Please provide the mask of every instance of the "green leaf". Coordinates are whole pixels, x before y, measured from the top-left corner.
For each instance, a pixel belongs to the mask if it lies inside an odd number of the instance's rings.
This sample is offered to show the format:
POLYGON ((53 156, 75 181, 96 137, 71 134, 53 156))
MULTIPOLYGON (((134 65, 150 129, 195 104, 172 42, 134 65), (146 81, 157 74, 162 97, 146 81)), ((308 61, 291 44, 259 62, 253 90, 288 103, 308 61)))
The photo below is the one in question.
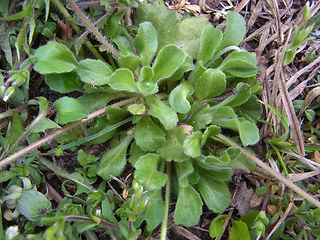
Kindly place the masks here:
POLYGON ((141 61, 141 60, 138 56, 134 55, 124 55, 126 56, 121 56, 118 60, 121 68, 128 68, 130 71, 135 72, 135 71, 139 65, 141 61))
POLYGON ((139 27, 138 32, 133 42, 134 47, 137 49, 140 55, 142 61, 142 65, 144 66, 148 66, 153 58, 156 52, 158 47, 158 43, 157 34, 156 30, 151 22, 143 22, 139 24, 139 27))
POLYGON ((158 171, 157 168, 158 162, 160 158, 157 154, 148 153, 138 159, 134 166, 136 170, 134 175, 138 182, 149 190, 154 190, 161 189, 165 184, 167 180, 167 175, 158 171))
POLYGON ((103 178, 104 179, 108 181, 112 179, 110 175, 116 176, 120 175, 124 168, 126 164, 126 157, 128 145, 129 145, 132 139, 132 137, 131 136, 127 136, 118 146, 109 150, 105 153, 101 159, 98 170, 97 174, 103 178))
POLYGON ((251 95, 251 89, 250 89, 248 84, 244 84, 240 83, 237 86, 237 91, 243 91, 245 92, 238 93, 227 98, 217 105, 215 106, 239 106, 247 102, 251 95), (244 91, 245 90, 247 91, 244 91))
POLYGON ((223 212, 229 205, 231 201, 231 195, 228 188, 226 183, 203 176, 202 175, 198 183, 197 188, 201 194, 201 195, 209 209, 213 211, 214 212, 223 212))
POLYGON ((201 38, 200 48, 198 57, 197 62, 202 61, 204 65, 205 64, 211 59, 216 49, 219 45, 221 41, 223 36, 221 31, 220 29, 216 29, 211 25, 213 24, 208 24, 202 29, 201 38))
POLYGON ((192 226, 197 224, 202 213, 202 206, 203 204, 199 194, 193 187, 189 185, 189 186, 180 189, 178 199, 176 205, 174 216, 174 220, 176 224, 182 224, 188 227, 192 226))
POLYGON ((222 41, 217 50, 218 51, 219 51, 229 46, 238 46, 243 39, 245 35, 246 31, 245 22, 243 18, 239 13, 235 13, 231 11, 228 11, 227 16, 227 24, 224 32, 222 41))
POLYGON ((57 100, 54 104, 55 108, 58 114, 58 122, 63 124, 74 121, 77 121, 87 117, 85 113, 84 109, 82 106, 76 99, 68 97, 64 97, 57 100))
POLYGON ((139 90, 134 80, 134 77, 131 71, 130 70, 121 68, 122 69, 118 69, 111 75, 109 84, 112 89, 130 92, 138 92, 139 90))
POLYGON ((52 209, 51 202, 40 192, 38 192, 34 187, 33 189, 25 191, 23 191, 21 196, 17 202, 17 208, 21 214, 31 221, 36 221, 43 217, 48 213, 50 213, 52 209))
POLYGON ((178 181, 180 186, 183 187, 183 188, 188 186, 189 184, 188 176, 193 173, 194 169, 192 164, 191 161, 187 161, 183 162, 179 162, 175 164, 175 169, 177 173, 178 181))
POLYGON ((43 133, 46 131, 44 130, 56 128, 61 128, 58 124, 51 120, 46 118, 42 119, 41 118, 40 122, 39 122, 32 128, 31 132, 34 133, 39 132, 43 132, 43 133))
POLYGON ((230 230, 230 236, 231 240, 250 240, 250 234, 247 226, 243 221, 239 220, 240 221, 234 220, 232 222, 231 232, 230 230))
POLYGON ((82 88, 78 85, 77 80, 78 76, 77 75, 75 72, 71 72, 67 73, 63 73, 59 74, 52 73, 54 74, 46 74, 45 76, 45 80, 46 84, 50 87, 51 90, 56 91, 62 93, 66 93, 82 88))
POLYGON ((167 132, 166 141, 166 143, 161 147, 156 150, 156 151, 160 156, 162 158, 166 160, 166 161, 170 161, 183 162, 188 160, 189 158, 184 152, 183 148, 183 144, 186 138, 186 133, 185 129, 183 125, 176 127, 167 132))
POLYGON ((186 140, 184 141, 183 146, 184 153, 189 156, 194 158, 200 156, 201 152, 200 146, 200 142, 202 137, 202 132, 198 131, 193 133, 189 136, 188 136, 186 140))
POLYGON ((135 131, 134 136, 136 143, 142 150, 147 151, 154 151, 160 147, 165 143, 165 137, 166 135, 164 131, 152 120, 150 116, 143 116, 139 122, 137 123, 135 131))
POLYGON ((146 106, 143 104, 132 104, 128 106, 128 110, 131 114, 136 115, 144 115, 146 112, 146 106))
POLYGON ((225 74, 221 71, 217 69, 212 69, 210 68, 205 71, 198 79, 195 85, 195 92, 197 97, 199 101, 200 102, 206 99, 209 99, 217 96, 221 94, 225 90, 226 84, 225 74))
POLYGON ((34 70, 38 71, 41 74, 59 73, 70 72, 77 67, 77 61, 69 49, 65 47, 65 45, 52 41, 45 45, 40 47, 35 51, 35 55, 34 70))
POLYGON ((21 19, 30 17, 32 14, 33 10, 32 5, 28 4, 23 10, 15 14, 1 18, 0 17, 0 21, 12 21, 21 19))
POLYGON ((230 74, 237 77, 243 78, 247 78, 253 76, 255 76, 260 69, 256 65, 256 60, 254 56, 250 53, 246 51, 236 51, 238 52, 233 52, 226 57, 223 61, 219 67, 222 71, 228 74, 230 74))
POLYGON ((100 60, 88 59, 86 59, 79 62, 78 66, 76 71, 82 81, 86 83, 96 85, 96 86, 103 85, 109 83, 109 79, 112 72, 111 66, 107 64, 100 60))
POLYGON ((183 82, 180 84, 172 90, 169 96, 169 102, 172 109, 179 113, 185 114, 186 113, 190 111, 191 107, 191 106, 187 98, 189 96, 193 93, 193 89, 191 85, 186 82, 183 82))
POLYGON ((253 145, 258 142, 260 138, 259 134, 259 130, 255 124, 243 118, 239 118, 239 130, 240 138, 244 146, 253 145))
POLYGON ((213 137, 220 133, 221 131, 220 127, 219 127, 215 125, 210 125, 205 131, 202 136, 201 143, 200 145, 203 146, 209 137, 213 137))
POLYGON ((178 17, 176 11, 169 11, 162 0, 157 0, 150 3, 145 1, 140 3, 136 13, 138 23, 141 23, 145 21, 151 21, 156 30, 158 37, 158 45, 159 49, 170 43, 173 43, 173 39, 176 37, 178 30, 178 17))
POLYGON ((234 109, 236 112, 240 112, 242 116, 244 114, 248 116, 252 119, 256 121, 259 119, 262 113, 262 105, 258 102, 258 98, 257 96, 252 94, 248 100, 243 104, 234 108, 234 109))
POLYGON ((232 108, 233 107, 225 106, 221 106, 214 108, 212 111, 212 124, 215 124, 224 128, 228 128, 237 131, 239 128, 239 123, 237 117, 232 108))
POLYGON ((148 66, 144 66, 141 70, 141 72, 138 83, 137 84, 140 91, 146 95, 154 94, 154 93, 158 92, 158 87, 157 85, 152 79, 154 75, 153 70, 152 68, 148 66))
POLYGON ((144 212, 142 216, 147 222, 147 231, 151 231, 159 225, 162 221, 164 212, 165 212, 163 199, 162 198, 161 190, 157 190, 155 191, 149 191, 145 194, 143 196, 145 199, 149 198, 149 201, 147 205, 144 210, 144 212))
POLYGON ((77 154, 77 159, 80 164, 83 168, 87 168, 89 164, 96 162, 99 158, 94 156, 95 155, 85 153, 82 149, 80 149, 77 154))
POLYGON ((186 54, 180 49, 176 46, 174 45, 167 45, 159 51, 158 55, 153 66, 154 75, 153 79, 154 83, 164 78, 168 78, 169 77, 184 63, 186 58, 186 54))
POLYGON ((213 117, 212 113, 212 109, 210 108, 209 104, 204 104, 204 105, 197 109, 197 110, 188 122, 190 124, 194 126, 194 130, 198 131, 196 130, 204 129, 206 126, 207 125, 211 123, 213 117))
POLYGON ((154 116, 152 117, 158 118, 163 125, 166 130, 172 129, 173 128, 177 125, 178 121, 178 117, 175 111, 167 105, 158 99, 156 96, 153 95, 146 98, 149 108, 149 115, 154 116))
POLYGON ((9 124, 7 129, 7 133, 3 143, 0 144, 3 145, 3 148, 6 149, 12 144, 19 140, 20 136, 24 133, 24 129, 22 120, 20 114, 16 112, 13 112, 12 116, 12 120, 9 124))
POLYGON ((220 236, 223 232, 223 226, 225 222, 228 217, 227 215, 220 215, 216 217, 215 217, 210 224, 209 231, 210 237, 214 238, 220 236))
POLYGON ((231 171, 230 167, 226 166, 226 165, 215 162, 206 162, 207 158, 203 157, 198 157, 195 162, 194 167, 199 174, 206 177, 211 178, 214 180, 225 181, 227 181, 231 179, 231 171))

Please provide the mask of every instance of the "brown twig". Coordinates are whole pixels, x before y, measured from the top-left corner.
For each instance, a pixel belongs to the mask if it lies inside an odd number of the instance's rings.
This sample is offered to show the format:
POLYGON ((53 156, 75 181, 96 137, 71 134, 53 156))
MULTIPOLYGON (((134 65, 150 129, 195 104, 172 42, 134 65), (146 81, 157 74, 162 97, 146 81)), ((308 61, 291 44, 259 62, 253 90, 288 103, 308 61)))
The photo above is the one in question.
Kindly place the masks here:
MULTIPOLYGON (((73 123, 61 129, 34 143, 17 152, 6 158, 1 161, 0 162, 0 168, 14 161, 30 152, 35 149, 56 138, 66 132, 84 123, 101 115, 105 112, 107 107, 105 107, 92 113, 87 116, 87 118, 73 123)), ((134 101, 138 98, 134 97, 114 104, 111 106, 119 107, 134 101)))

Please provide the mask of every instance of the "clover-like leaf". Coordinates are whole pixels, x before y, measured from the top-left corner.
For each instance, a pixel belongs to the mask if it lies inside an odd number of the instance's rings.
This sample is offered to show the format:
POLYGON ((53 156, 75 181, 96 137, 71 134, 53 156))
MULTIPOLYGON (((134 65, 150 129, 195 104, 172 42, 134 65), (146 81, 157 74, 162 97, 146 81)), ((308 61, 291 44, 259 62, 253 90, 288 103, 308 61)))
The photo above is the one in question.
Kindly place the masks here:
POLYGON ((191 85, 186 82, 183 82, 180 84, 172 90, 169 96, 169 101, 171 108, 175 110, 176 112, 184 114, 190 111, 191 107, 191 106, 187 98, 189 96, 193 93, 193 89, 191 85))
POLYGON ((139 27, 138 32, 133 42, 134 47, 137 49, 140 54, 143 66, 149 65, 156 52, 158 47, 158 43, 157 34, 156 30, 151 22, 143 22, 139 24, 139 27))
POLYGON ((212 69, 210 68, 205 71, 198 79, 195 86, 195 92, 197 97, 199 101, 201 101, 215 97, 221 94, 225 89, 226 85, 225 74, 221 71, 217 69, 212 69))
POLYGON ((226 183, 203 176, 202 175, 198 183, 197 188, 201 194, 201 195, 209 209, 215 212, 222 212, 228 207, 230 202, 231 202, 231 195, 228 188, 226 183))
POLYGON ((175 111, 167 105, 158 99, 156 96, 153 95, 146 98, 149 108, 149 114, 154 117, 159 119, 160 121, 167 130, 174 128, 177 124, 178 121, 178 117, 175 111))
POLYGON ((101 159, 97 173, 100 176, 107 181, 112 179, 110 175, 117 176, 122 172, 126 164, 126 157, 128 145, 129 145, 132 139, 132 137, 131 136, 127 136, 118 146, 109 150, 105 153, 101 159))
POLYGON ((208 24, 202 29, 201 38, 200 48, 197 61, 202 61, 204 64, 211 59, 216 49, 219 45, 221 41, 223 36, 221 31, 220 29, 216 29, 211 25, 213 24, 208 24))
POLYGON ((165 143, 165 132, 152 120, 150 116, 143 116, 137 124, 135 131, 134 136, 136 143, 142 150, 147 151, 154 151, 165 143))
POLYGON ((110 66, 106 63, 100 60, 89 59, 85 59, 85 60, 80 61, 77 68, 77 73, 82 81, 86 83, 96 85, 96 86, 101 85, 107 84, 109 83, 109 79, 112 72, 111 66, 110 66))
POLYGON ((77 121, 87 117, 87 116, 84 109, 80 103, 76 99, 68 97, 64 97, 57 100, 54 104, 54 106, 58 114, 58 122, 63 124, 74 121, 77 121))
POLYGON ((130 92, 138 92, 139 90, 134 80, 134 77, 131 71, 130 70, 121 68, 122 69, 118 69, 111 75, 109 83, 110 87, 116 90, 118 90, 130 92))
POLYGON ((184 63, 186 58, 186 54, 180 49, 176 46, 174 45, 167 45, 159 51, 158 55, 153 66, 154 75, 153 79, 154 83, 164 78, 168 78, 169 77, 184 63))
POLYGON ((38 71, 40 74, 59 73, 70 72, 77 67, 77 61, 73 55, 67 47, 54 41, 50 41, 45 45, 40 47, 35 51, 35 55, 34 70, 38 71))
POLYGON ((187 155, 194 158, 200 156, 201 152, 200 146, 200 142, 202 137, 202 133, 199 131, 197 131, 188 136, 186 140, 184 141, 183 145, 183 149, 186 155, 187 155))
POLYGON ((239 130, 240 138, 244 146, 252 145, 257 143, 259 140, 260 139, 259 130, 255 124, 254 123, 244 119, 245 118, 239 118, 239 130))
POLYGON ((178 202, 177 200, 174 216, 174 220, 176 224, 182 224, 188 227, 192 226, 197 224, 202 213, 202 207, 203 203, 199 194, 191 185, 188 186, 184 188, 180 188, 178 198, 178 202))
POLYGON ((135 178, 144 186, 149 190, 154 190, 161 189, 165 184, 167 180, 167 175, 158 171, 157 168, 158 162, 160 158, 157 154, 148 153, 138 159, 134 166, 136 170, 135 171, 135 178))

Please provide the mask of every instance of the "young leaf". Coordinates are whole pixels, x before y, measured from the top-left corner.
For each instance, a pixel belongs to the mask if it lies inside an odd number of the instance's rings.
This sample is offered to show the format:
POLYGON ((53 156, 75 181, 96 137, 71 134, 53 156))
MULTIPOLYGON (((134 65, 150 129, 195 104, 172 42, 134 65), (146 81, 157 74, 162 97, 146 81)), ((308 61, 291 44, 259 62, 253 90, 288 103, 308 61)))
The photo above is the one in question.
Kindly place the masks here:
POLYGON ((139 24, 139 27, 138 32, 133 42, 134 47, 137 49, 140 54, 143 66, 148 66, 150 63, 156 52, 158 47, 158 43, 157 34, 156 30, 151 22, 143 22, 139 24))
POLYGON ((203 146, 209 137, 213 137, 220 133, 221 130, 220 127, 219 127, 215 125, 210 125, 205 131, 202 136, 202 137, 200 145, 203 146))
POLYGON ((229 216, 225 215, 220 215, 216 217, 212 220, 212 221, 209 228, 209 233, 212 238, 214 238, 220 236, 223 232, 223 226, 227 217, 229 216))
POLYGON ((153 66, 154 75, 153 80, 153 82, 156 82, 164 78, 168 78, 169 77, 184 63, 186 58, 186 54, 180 49, 177 46, 173 45, 167 45, 159 51, 158 55, 153 66))
POLYGON ((40 47, 35 51, 35 55, 34 70, 38 71, 41 74, 59 73, 70 72, 77 67, 77 61, 69 49, 65 47, 65 45, 58 43, 54 41, 50 41, 45 45, 40 47))
POLYGON ((161 147, 156 150, 156 151, 160 156, 162 158, 166 160, 166 161, 170 161, 183 162, 188 160, 189 158, 184 152, 183 148, 183 144, 186 138, 186 133, 184 128, 182 124, 181 126, 176 127, 167 132, 166 141, 166 143, 161 147))
POLYGON ((138 92, 139 90, 134 80, 134 77, 131 71, 127 69, 125 69, 121 68, 123 69, 118 69, 111 75, 109 83, 110 87, 116 90, 118 90, 130 92, 138 92))
POLYGON ((149 153, 138 159, 134 166, 136 170, 135 171, 135 178, 144 186, 149 190, 154 190, 161 189, 165 184, 167 180, 167 175, 158 171, 157 169, 157 165, 159 160, 159 156, 155 154, 149 153))
POLYGON ((31 132, 34 133, 39 132, 43 132, 43 133, 46 131, 44 130, 56 128, 61 128, 58 124, 51 120, 46 118, 42 119, 41 118, 40 122, 39 122, 32 128, 31 132))
POLYGON ((233 107, 225 106, 221 106, 214 108, 212 111, 212 124, 215 124, 224 128, 228 128, 237 131, 238 129, 238 125, 239 125, 238 121, 237 116, 234 112, 232 108, 233 107))
POLYGON ((158 226, 161 222, 163 218, 164 211, 164 203, 162 197, 161 190, 157 190, 155 191, 149 191, 145 194, 142 196, 146 199, 149 198, 149 202, 145 208, 142 216, 147 222, 147 231, 151 231, 158 226))
POLYGON ((132 137, 131 136, 127 136, 118 146, 106 152, 101 159, 98 170, 97 174, 103 178, 104 179, 108 181, 112 179, 109 175, 118 176, 122 172, 126 164, 126 157, 128 145, 129 145, 132 139, 132 137))
POLYGON ((152 68, 148 66, 144 66, 141 70, 141 72, 138 83, 137 84, 140 91, 146 95, 154 94, 154 93, 158 92, 158 87, 157 85, 152 79, 154 75, 153 70, 152 68))
POLYGON ((128 106, 128 110, 131 114, 136 115, 144 115, 146 112, 146 106, 143 104, 132 104, 128 106))
POLYGON ((230 74, 237 77, 243 78, 247 78, 253 76, 255 76, 260 69, 256 65, 256 60, 254 56, 250 53, 246 51, 240 51, 236 52, 233 52, 226 57, 223 61, 219 67, 223 72, 230 74))
POLYGON ((188 186, 184 188, 180 188, 179 192, 178 201, 177 200, 174 216, 174 220, 176 224, 182 224, 188 227, 192 226, 197 224, 202 213, 202 206, 203 204, 199 194, 191 185, 188 186))
POLYGON ((56 91, 62 93, 67 93, 81 88, 82 87, 78 85, 77 80, 78 77, 76 73, 74 72, 68 72, 70 73, 66 73, 56 74, 57 73, 50 74, 46 74, 45 76, 45 80, 46 84, 50 87, 51 90, 56 91))
POLYGON ((194 158, 200 156, 201 152, 200 145, 201 138, 202 136, 202 132, 198 131, 193 133, 189 136, 188 136, 186 140, 184 141, 183 146, 184 153, 189 156, 194 158))
POLYGON ((64 124, 69 122, 81 120, 81 119, 86 118, 85 110, 82 106, 76 99, 68 97, 64 97, 57 100, 54 104, 54 106, 58 114, 58 122, 64 124))
POLYGON ((259 134, 259 130, 255 124, 243 118, 239 118, 239 130, 240 138, 244 146, 253 145, 258 142, 260 138, 259 134))
POLYGON ((121 56, 118 60, 121 68, 128 68, 130 71, 135 72, 135 71, 139 65, 141 61, 141 60, 138 56, 134 55, 124 55, 126 56, 121 56))
POLYGON ((154 151, 160 147, 165 143, 165 132, 155 123, 153 121, 150 116, 143 116, 139 122, 138 123, 135 130, 134 136, 136 143, 142 150, 147 151, 154 151))
POLYGON ((210 108, 209 104, 205 104, 199 108, 187 123, 194 125, 194 130, 198 131, 196 130, 204 129, 206 126, 207 125, 211 123, 213 117, 212 113, 212 109, 210 108))
POLYGON ((191 85, 186 82, 182 82, 181 84, 174 88, 171 92, 169 96, 169 102, 172 109, 179 113, 185 114, 186 113, 190 111, 191 107, 191 106, 187 98, 189 96, 193 93, 193 89, 191 85))
POLYGON ((217 96, 221 94, 225 90, 226 84, 225 74, 221 71, 217 69, 212 69, 210 68, 205 71, 198 79, 195 86, 195 92, 197 97, 200 102, 206 99, 209 99, 217 96))
POLYGON ((238 46, 241 41, 242 41, 244 36, 245 36, 246 31, 245 22, 242 16, 238 13, 232 12, 233 11, 228 11, 227 16, 227 23, 223 36, 221 43, 216 51, 219 51, 229 46, 238 46))
POLYGON ((175 111, 167 105, 161 101, 154 95, 153 95, 146 98, 147 102, 149 106, 149 114, 154 117, 159 119, 160 121, 164 126, 167 130, 174 128, 177 124, 178 120, 178 117, 175 111))
POLYGON ((226 183, 210 178, 203 176, 201 176, 197 186, 197 188, 201 194, 201 195, 209 209, 215 212, 223 212, 228 206, 231 200, 231 195, 227 186, 226 183))
POLYGON ((183 188, 188 186, 189 185, 188 176, 194 172, 194 169, 192 164, 191 161, 188 161, 184 162, 179 162, 175 164, 175 167, 177 174, 178 181, 180 186, 183 187, 183 188))
POLYGON ((197 62, 202 61, 203 63, 204 64, 211 59, 216 49, 219 45, 222 39, 222 33, 220 29, 216 29, 211 25, 213 24, 208 24, 202 29, 201 38, 200 48, 198 57, 197 62))
POLYGON ((247 226, 243 221, 239 220, 240 221, 234 220, 232 222, 231 232, 230 230, 230 236, 231 240, 250 240, 250 233, 247 226))
POLYGON ((109 83, 109 79, 112 72, 111 66, 107 64, 100 60, 89 59, 85 59, 85 60, 80 61, 77 68, 77 73, 82 81, 86 83, 96 85, 96 86, 103 85, 109 83))

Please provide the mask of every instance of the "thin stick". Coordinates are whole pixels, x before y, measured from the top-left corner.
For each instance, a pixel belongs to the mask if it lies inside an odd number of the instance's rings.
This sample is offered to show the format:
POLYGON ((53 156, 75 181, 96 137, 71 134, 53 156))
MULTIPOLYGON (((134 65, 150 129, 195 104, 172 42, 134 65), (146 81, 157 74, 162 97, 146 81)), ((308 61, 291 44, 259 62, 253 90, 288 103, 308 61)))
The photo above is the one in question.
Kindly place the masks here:
POLYGON ((218 134, 217 137, 228 144, 229 145, 236 148, 240 149, 241 153, 250 159, 267 172, 276 178, 290 188, 303 197, 311 203, 320 208, 320 202, 307 193, 297 186, 292 182, 263 162, 255 156, 237 144, 227 137, 221 134, 218 134))
POLYGON ((160 240, 166 240, 167 238, 167 231, 168 219, 168 215, 170 200, 170 196, 171 174, 171 162, 167 162, 167 176, 168 176, 165 193, 165 212, 162 223, 161 230, 161 235, 160 240))
MULTIPOLYGON (((88 117, 79 121, 73 123, 59 130, 58 130, 50 135, 28 146, 14 154, 6 158, 0 162, 0 168, 14 161, 30 152, 35 149, 56 138, 66 132, 84 123, 101 115, 106 111, 107 106, 88 115, 88 117)), ((119 107, 134 101, 138 98, 134 97, 114 104, 111 106, 119 107)))
POLYGON ((88 28, 98 39, 101 43, 105 45, 108 50, 112 53, 114 57, 118 59, 120 56, 119 52, 112 46, 98 30, 93 25, 84 14, 73 0, 67 0, 68 2, 77 14, 82 20, 83 22, 88 28))

